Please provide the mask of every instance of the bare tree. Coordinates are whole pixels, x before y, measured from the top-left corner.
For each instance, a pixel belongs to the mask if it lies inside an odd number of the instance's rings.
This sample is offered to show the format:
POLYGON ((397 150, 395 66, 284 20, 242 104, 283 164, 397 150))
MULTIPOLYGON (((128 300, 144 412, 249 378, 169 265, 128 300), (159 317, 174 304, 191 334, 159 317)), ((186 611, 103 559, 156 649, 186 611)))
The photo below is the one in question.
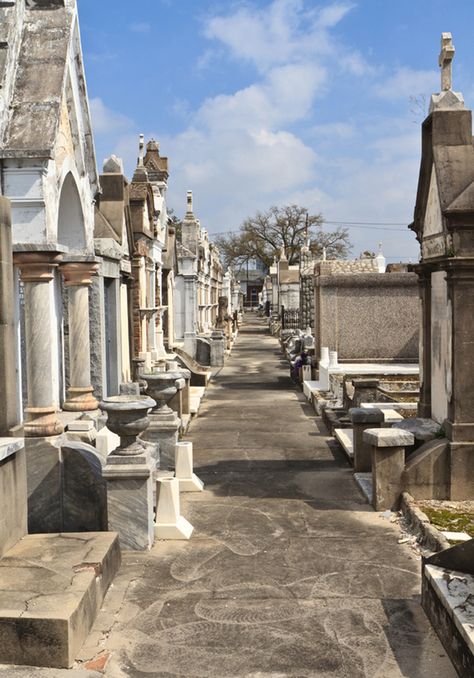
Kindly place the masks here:
POLYGON ((258 212, 255 216, 247 218, 241 225, 238 232, 217 237, 215 241, 226 264, 238 269, 251 260, 260 260, 268 270, 275 256, 279 256, 283 248, 290 265, 298 262, 302 245, 308 240, 311 251, 322 257, 324 248, 328 258, 345 258, 351 248, 347 228, 339 228, 330 232, 323 229, 323 219, 320 214, 310 215, 308 209, 297 205, 289 205, 281 207, 272 206, 265 212, 258 212))

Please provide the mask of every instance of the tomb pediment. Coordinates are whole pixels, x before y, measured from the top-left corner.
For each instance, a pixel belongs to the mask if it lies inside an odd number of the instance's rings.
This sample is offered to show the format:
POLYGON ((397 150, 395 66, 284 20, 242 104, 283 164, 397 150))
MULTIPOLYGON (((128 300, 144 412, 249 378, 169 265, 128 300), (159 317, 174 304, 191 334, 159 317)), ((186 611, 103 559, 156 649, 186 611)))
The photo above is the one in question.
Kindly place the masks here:
POLYGON ((471 111, 465 109, 457 111, 436 111, 429 116, 423 125, 422 155, 414 222, 411 227, 416 233, 422 248, 423 258, 434 258, 452 255, 453 248, 449 226, 451 213, 466 213, 474 211, 474 148, 472 142, 472 124, 471 111))

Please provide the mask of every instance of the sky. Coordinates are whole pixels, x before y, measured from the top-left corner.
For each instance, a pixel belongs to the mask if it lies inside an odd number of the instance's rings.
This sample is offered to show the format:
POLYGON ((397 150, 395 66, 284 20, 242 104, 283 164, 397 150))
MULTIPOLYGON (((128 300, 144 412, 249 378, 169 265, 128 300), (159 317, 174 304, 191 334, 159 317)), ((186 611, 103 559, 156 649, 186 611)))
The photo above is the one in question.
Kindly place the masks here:
POLYGON ((178 216, 184 216, 187 190, 193 190, 195 212, 211 235, 235 231, 245 218, 274 205, 299 204, 324 217, 326 230, 348 224, 354 258, 365 250, 376 251, 380 241, 388 261, 417 261, 419 249, 414 235, 406 226, 412 221, 420 158, 420 125, 428 111, 430 95, 440 90, 438 59, 441 31, 452 31, 456 54, 453 66, 454 90, 463 93, 467 107, 474 105, 474 49, 472 41, 474 2, 467 0, 372 0, 321 2, 314 0, 144 0, 77 0, 98 165, 113 152, 123 158, 127 175, 132 176, 138 152, 138 134, 159 140, 161 155, 168 157, 170 170, 168 204, 178 216))

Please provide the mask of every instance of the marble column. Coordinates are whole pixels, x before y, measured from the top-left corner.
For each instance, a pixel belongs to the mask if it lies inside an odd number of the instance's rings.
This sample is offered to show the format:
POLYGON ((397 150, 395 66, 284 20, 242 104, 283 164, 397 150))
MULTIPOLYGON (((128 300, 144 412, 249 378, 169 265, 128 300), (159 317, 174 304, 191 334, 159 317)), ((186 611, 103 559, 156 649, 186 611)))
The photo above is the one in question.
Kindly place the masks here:
POLYGON ((0 391, 3 397, 3 402, 0 411, 0 436, 8 436, 10 429, 18 424, 19 414, 19 400, 17 390, 16 360, 11 359, 17 354, 16 342, 14 281, 12 259, 12 236, 10 203, 6 198, 0 197, 0 348, 0 391))
POLYGON ((28 403, 25 409, 26 420, 24 426, 25 437, 47 437, 61 434, 64 429, 57 416, 58 408, 55 396, 55 379, 51 335, 55 328, 52 287, 55 269, 59 265, 62 255, 56 252, 41 252, 30 251, 14 253, 14 262, 20 269, 21 280, 24 286, 25 335, 26 354, 27 392, 28 403))
POLYGON ((69 344, 70 384, 67 399, 63 405, 63 409, 69 411, 89 411, 98 409, 98 402, 94 396, 91 383, 89 323, 89 288, 92 283, 92 276, 98 272, 98 264, 90 262, 66 262, 61 268, 68 294, 69 344))

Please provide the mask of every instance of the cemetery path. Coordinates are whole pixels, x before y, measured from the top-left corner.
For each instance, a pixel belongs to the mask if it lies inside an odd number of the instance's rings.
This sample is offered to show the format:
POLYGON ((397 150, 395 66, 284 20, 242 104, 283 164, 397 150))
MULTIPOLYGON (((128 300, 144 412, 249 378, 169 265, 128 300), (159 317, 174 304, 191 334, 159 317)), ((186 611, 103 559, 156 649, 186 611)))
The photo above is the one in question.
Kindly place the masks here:
POLYGON ((190 542, 158 542, 149 554, 124 553, 123 566, 81 655, 84 659, 103 649, 111 653, 105 676, 143 678, 150 676, 222 678, 304 676, 350 678, 455 678, 456 674, 419 604, 420 561, 407 545, 398 543, 398 527, 371 509, 355 485, 350 468, 299 391, 291 382, 277 342, 268 332, 263 321, 249 314, 230 358, 208 390, 198 419, 193 422, 188 438, 193 441, 196 471, 206 485, 205 492, 182 495, 182 512, 196 529, 190 542))

